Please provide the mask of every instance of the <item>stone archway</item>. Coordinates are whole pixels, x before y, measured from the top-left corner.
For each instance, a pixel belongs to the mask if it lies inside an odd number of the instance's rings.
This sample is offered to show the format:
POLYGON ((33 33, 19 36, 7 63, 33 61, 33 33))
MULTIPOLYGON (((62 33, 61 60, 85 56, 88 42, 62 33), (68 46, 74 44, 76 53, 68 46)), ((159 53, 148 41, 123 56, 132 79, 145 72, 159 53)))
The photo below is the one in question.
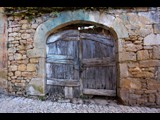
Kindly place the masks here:
MULTIPOLYGON (((45 84, 46 75, 45 77, 46 70, 45 72, 45 67, 46 47, 46 41, 48 36, 52 33, 56 31, 60 28, 64 27, 68 25, 78 23, 89 22, 94 24, 98 24, 100 26, 105 27, 111 31, 111 32, 115 37, 115 38, 118 42, 118 51, 121 51, 121 46, 120 48, 121 43, 120 43, 119 39, 128 37, 128 33, 127 30, 119 18, 115 18, 117 17, 104 13, 101 13, 97 11, 90 11, 78 10, 76 11, 67 11, 59 13, 57 17, 48 20, 39 26, 36 31, 34 38, 34 49, 30 50, 27 51, 27 56, 30 57, 35 57, 39 58, 39 65, 37 66, 38 70, 38 74, 37 78, 32 78, 32 79, 27 88, 28 93, 32 95, 45 95, 46 91, 45 84), (35 90, 31 89, 31 86, 37 87, 41 89, 43 91, 39 92, 35 90)), ((118 84, 117 86, 119 86, 119 81, 118 84)))

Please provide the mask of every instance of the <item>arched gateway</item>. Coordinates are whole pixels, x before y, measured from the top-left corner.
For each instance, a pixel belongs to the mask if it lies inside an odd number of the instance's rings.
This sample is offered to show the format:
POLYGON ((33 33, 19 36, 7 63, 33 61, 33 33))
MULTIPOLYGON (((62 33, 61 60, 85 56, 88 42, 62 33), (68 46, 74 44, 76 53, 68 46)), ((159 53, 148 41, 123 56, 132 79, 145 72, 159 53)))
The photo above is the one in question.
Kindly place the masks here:
POLYGON ((47 44, 46 48, 47 52, 46 59, 46 76, 48 92, 51 94, 52 91, 54 94, 60 92, 66 96, 64 97, 70 98, 77 97, 81 94, 97 95, 110 96, 116 96, 116 54, 116 48, 115 41, 111 35, 110 31, 97 26, 93 26, 89 26, 89 24, 73 24, 71 25, 61 29, 62 30, 50 36, 47 40, 47 44), (94 27, 90 29, 89 27, 94 27))
POLYGON ((117 89, 118 85, 118 74, 117 70, 118 68, 117 63, 118 57, 117 53, 118 45, 118 38, 122 38, 128 35, 124 28, 123 30, 116 29, 118 23, 123 29, 123 25, 120 23, 114 22, 115 18, 114 16, 103 13, 87 11, 80 10, 74 11, 61 12, 56 18, 50 19, 39 26, 36 31, 34 39, 34 49, 27 52, 28 57, 37 57, 40 59, 38 69, 38 77, 32 79, 30 83, 28 88, 29 94, 40 95, 44 95, 52 89, 47 86, 61 86, 63 89, 66 97, 71 98, 78 94, 91 94, 95 95, 116 96, 117 89), (29 91, 30 86, 36 86, 42 89, 41 93, 29 91), (90 25, 96 29, 78 30, 78 26, 87 26, 90 25))

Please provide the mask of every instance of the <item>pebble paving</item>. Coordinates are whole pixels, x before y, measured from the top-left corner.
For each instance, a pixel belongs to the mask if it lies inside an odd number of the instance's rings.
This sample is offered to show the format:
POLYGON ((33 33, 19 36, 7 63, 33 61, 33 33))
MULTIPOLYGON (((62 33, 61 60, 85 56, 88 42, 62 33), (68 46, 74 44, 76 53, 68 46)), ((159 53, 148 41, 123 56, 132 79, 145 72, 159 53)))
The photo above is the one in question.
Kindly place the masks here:
POLYGON ((93 102, 89 104, 82 103, 76 104, 78 103, 62 102, 54 102, 50 100, 40 101, 42 100, 28 98, 22 97, 11 96, 3 94, 0 94, 0 113, 160 113, 160 108, 139 107, 135 106, 128 106, 120 105, 116 103, 108 104, 104 105, 100 104, 97 104, 93 102))

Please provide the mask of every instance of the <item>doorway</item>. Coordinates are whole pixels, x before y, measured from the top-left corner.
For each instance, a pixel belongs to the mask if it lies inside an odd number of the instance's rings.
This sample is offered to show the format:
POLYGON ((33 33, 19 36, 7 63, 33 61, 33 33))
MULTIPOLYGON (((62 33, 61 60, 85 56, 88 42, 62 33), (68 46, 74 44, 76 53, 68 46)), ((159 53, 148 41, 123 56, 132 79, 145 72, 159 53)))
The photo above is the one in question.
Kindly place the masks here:
POLYGON ((71 25, 64 28, 53 34, 48 37, 46 51, 47 51, 46 62, 46 72, 47 88, 48 92, 53 93, 62 93, 67 98, 79 97, 82 94, 88 95, 109 96, 116 96, 116 81, 117 77, 116 56, 116 48, 115 41, 112 37, 110 31, 100 27, 89 24, 74 24, 76 25, 71 25))

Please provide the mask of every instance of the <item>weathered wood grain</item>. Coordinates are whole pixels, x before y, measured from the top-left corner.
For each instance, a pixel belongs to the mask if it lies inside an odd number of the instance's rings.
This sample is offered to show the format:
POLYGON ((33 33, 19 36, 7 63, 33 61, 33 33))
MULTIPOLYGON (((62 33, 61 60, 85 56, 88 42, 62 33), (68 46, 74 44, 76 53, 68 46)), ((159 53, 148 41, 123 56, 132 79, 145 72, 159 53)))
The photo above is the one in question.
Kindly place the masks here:
POLYGON ((79 81, 75 80, 59 79, 49 78, 47 79, 47 83, 48 85, 52 85, 56 86, 54 85, 59 86, 65 86, 69 87, 78 86, 80 85, 79 81))
POLYGON ((75 94, 70 94, 72 98, 76 93, 78 94, 82 93, 87 94, 97 95, 110 96, 115 96, 116 94, 116 73, 115 44, 114 40, 111 40, 111 36, 108 36, 97 32, 93 30, 90 33, 90 30, 85 30, 85 32, 81 31, 80 32, 76 30, 66 30, 59 32, 48 38, 47 45, 46 68, 47 74, 46 72, 47 80, 47 85, 51 86, 56 89, 55 85, 56 86, 60 86, 66 88, 67 88, 65 94, 69 89, 75 94))
POLYGON ((90 95, 94 95, 107 96, 116 96, 116 91, 115 90, 111 90, 97 89, 83 89, 83 93, 86 94, 90 95))
POLYGON ((81 32, 80 37, 81 39, 90 40, 92 40, 105 44, 105 45, 114 46, 114 44, 112 40, 108 39, 108 37, 96 34, 82 33, 81 32))

